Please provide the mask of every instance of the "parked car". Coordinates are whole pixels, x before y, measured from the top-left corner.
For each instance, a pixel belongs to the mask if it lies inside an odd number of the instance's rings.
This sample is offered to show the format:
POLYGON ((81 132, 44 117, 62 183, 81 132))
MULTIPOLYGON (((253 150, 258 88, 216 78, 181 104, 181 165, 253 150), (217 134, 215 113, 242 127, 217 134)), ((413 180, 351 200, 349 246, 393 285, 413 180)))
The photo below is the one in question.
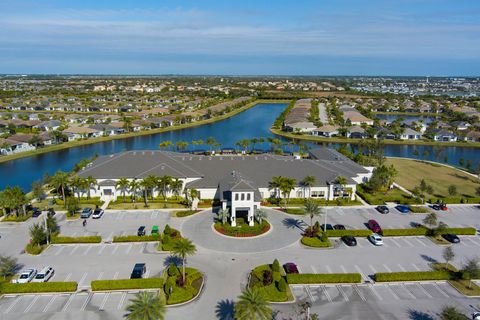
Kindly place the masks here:
POLYGON ((136 279, 143 278, 143 277, 146 272, 146 264, 144 263, 136 263, 134 267, 131 274, 131 279, 136 279))
POLYGON ((84 208, 82 212, 81 211, 81 216, 79 216, 83 219, 86 219, 90 217, 92 214, 92 209, 90 208, 84 208))
POLYGON ((474 312, 472 315, 472 320, 480 320, 480 312, 474 312))
POLYGON ((15 283, 27 283, 33 280, 34 278, 37 274, 37 270, 33 268, 29 269, 27 269, 21 272, 21 273, 18 278, 19 279, 14 280, 15 283))
POLYGON ((380 235, 376 234, 378 233, 374 233, 370 235, 369 234, 368 238, 371 243, 377 246, 383 245, 383 240, 380 235))
POLYGON ((53 208, 49 208, 47 211, 47 213, 48 217, 52 217, 55 216, 56 213, 54 209, 53 208))
POLYGON ((460 243, 460 239, 457 235, 453 234, 443 234, 442 237, 446 240, 452 243, 460 243))
POLYGON ((39 271, 36 275, 32 282, 47 282, 54 274, 54 269, 51 267, 45 267, 39 271))
POLYGON ((348 246, 355 246, 357 245, 357 241, 356 241, 355 237, 351 236, 345 236, 341 237, 341 240, 348 246))
POLYGON ((146 228, 145 226, 141 226, 138 228, 137 235, 140 236, 145 236, 146 234, 146 228))
POLYGON ((333 226, 330 224, 322 224, 321 226, 321 230, 325 230, 325 226, 326 226, 326 230, 334 230, 333 226))
POLYGON ((376 209, 379 213, 384 214, 388 214, 389 212, 389 211, 388 207, 384 205, 379 205, 381 206, 377 206, 376 209))
POLYGON ((295 263, 285 263, 283 266, 284 269, 287 274, 298 274, 299 272, 297 267, 295 263))
POLYGON ((98 209, 95 209, 92 215, 92 219, 98 219, 102 217, 104 213, 104 210, 100 208, 96 208, 98 209))
POLYGON ((151 234, 153 235, 154 234, 159 234, 159 227, 155 225, 154 225, 151 230, 151 234))
POLYGON ((380 226, 376 220, 371 219, 371 220, 368 221, 368 226, 371 231, 372 229, 372 232, 381 234, 382 232, 382 230, 380 226))
POLYGON ((36 217, 40 216, 42 212, 41 211, 39 208, 35 207, 33 208, 32 209, 32 217, 36 217))
POLYGON ((410 210, 408 206, 404 205, 397 205, 395 208, 400 212, 404 214, 410 213, 409 212, 410 210))
POLYGON ((345 226, 341 224, 337 224, 333 227, 334 229, 335 230, 346 230, 345 226))
POLYGON ((448 209, 449 208, 445 205, 447 204, 435 204, 431 207, 435 210, 447 211, 448 209))

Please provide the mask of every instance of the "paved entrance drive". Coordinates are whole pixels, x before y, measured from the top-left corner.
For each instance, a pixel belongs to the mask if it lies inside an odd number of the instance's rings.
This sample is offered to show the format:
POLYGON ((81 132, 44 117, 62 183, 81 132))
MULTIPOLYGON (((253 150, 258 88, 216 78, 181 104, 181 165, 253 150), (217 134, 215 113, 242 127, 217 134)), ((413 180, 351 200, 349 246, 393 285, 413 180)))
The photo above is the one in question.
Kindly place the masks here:
POLYGON ((202 212, 193 216, 184 222, 182 228, 182 234, 193 241, 196 245, 211 250, 225 252, 252 253, 270 251, 280 249, 300 241, 302 229, 307 226, 301 217, 296 217, 271 209, 266 209, 268 216, 267 220, 271 224, 271 228, 269 232, 263 235, 252 238, 234 238, 221 235, 212 230, 215 214, 210 210, 202 212))

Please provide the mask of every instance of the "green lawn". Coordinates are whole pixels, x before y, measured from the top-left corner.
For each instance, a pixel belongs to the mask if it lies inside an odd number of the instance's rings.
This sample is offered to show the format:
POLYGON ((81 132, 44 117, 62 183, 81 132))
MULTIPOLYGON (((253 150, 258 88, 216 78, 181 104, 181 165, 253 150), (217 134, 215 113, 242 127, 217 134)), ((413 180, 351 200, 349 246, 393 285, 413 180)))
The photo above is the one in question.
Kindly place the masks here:
POLYGON ((365 188, 358 184, 357 189, 357 194, 370 204, 375 205, 385 204, 387 202, 395 202, 403 204, 408 204, 421 202, 419 200, 414 198, 406 193, 397 188, 391 189, 385 192, 376 192, 372 193, 368 192, 365 188))
POLYGON ((480 180, 459 170, 447 167, 442 165, 415 160, 391 158, 387 158, 386 164, 393 164, 399 173, 395 179, 398 184, 410 190, 412 190, 420 184, 421 179, 424 179, 428 184, 432 186, 434 191, 432 195, 427 195, 427 199, 435 200, 439 198, 445 200, 445 202, 460 202, 461 198, 468 199, 468 202, 475 202, 472 198, 477 197, 475 193, 476 188, 480 187, 480 180), (458 193, 455 197, 451 197, 448 192, 448 186, 455 185, 458 193))

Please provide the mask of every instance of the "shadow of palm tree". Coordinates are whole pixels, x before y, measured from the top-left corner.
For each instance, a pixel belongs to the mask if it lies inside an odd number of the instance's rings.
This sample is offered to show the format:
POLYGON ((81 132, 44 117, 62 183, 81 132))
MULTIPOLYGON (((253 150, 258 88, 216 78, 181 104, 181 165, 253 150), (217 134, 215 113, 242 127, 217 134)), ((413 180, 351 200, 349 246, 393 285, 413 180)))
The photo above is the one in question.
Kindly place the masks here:
POLYGON ((303 220, 291 218, 286 218, 282 220, 282 224, 289 229, 299 228, 302 232, 303 231, 305 230, 305 226, 307 226, 307 225, 303 220))
POLYGON ((215 312, 217 319, 222 320, 234 320, 234 302, 233 300, 225 299, 227 300, 222 300, 217 303, 215 310, 215 312))
POLYGON ((434 258, 424 254, 419 255, 421 256, 421 258, 428 262, 432 263, 436 263, 439 261, 434 258))
POLYGON ((167 267, 172 263, 177 266, 181 266, 182 264, 182 259, 180 257, 173 255, 169 255, 164 261, 164 266, 167 267))
POLYGON ((434 320, 435 318, 431 315, 427 313, 420 311, 411 309, 409 310, 408 311, 409 319, 414 320, 434 320))

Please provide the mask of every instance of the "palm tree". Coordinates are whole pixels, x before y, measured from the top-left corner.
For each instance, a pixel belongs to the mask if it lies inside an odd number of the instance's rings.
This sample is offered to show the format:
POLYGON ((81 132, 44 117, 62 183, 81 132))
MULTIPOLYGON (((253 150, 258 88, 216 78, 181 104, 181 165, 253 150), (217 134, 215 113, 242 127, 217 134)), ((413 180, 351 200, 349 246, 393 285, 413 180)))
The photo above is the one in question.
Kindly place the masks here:
POLYGON ((259 208, 257 209, 256 209, 254 214, 254 218, 257 219, 257 220, 260 225, 263 221, 263 220, 267 219, 268 215, 266 211, 263 209, 259 208))
POLYGON ((311 196, 311 187, 316 183, 316 179, 314 176, 308 175, 309 176, 305 176, 300 182, 300 186, 301 185, 304 191, 304 198, 306 198, 306 194, 305 190, 308 189, 308 192, 310 198, 311 196))
POLYGON ((338 185, 340 185, 342 193, 343 196, 343 193, 345 186, 347 183, 347 179, 343 176, 339 176, 335 179, 334 183, 338 185))
POLYGON ((274 190, 274 196, 276 199, 279 195, 279 189, 283 179, 283 177, 279 176, 274 176, 270 182, 269 183, 269 190, 274 190))
POLYGON ((175 196, 177 200, 179 195, 180 195, 183 185, 183 181, 177 178, 170 183, 170 188, 173 194, 175 195, 175 196))
POLYGON ((181 151, 185 150, 188 146, 188 142, 182 141, 177 141, 175 144, 175 146, 177 150, 177 151, 181 151))
POLYGON ((260 142, 261 141, 257 138, 254 138, 250 139, 250 141, 252 146, 251 151, 254 152, 255 146, 256 144, 260 142))
POLYGON ((126 317, 127 320, 164 320, 166 311, 166 306, 165 299, 158 294, 152 292, 142 291, 135 294, 134 298, 132 298, 126 308, 129 313, 126 317))
POLYGON ((182 260, 182 277, 184 283, 185 281, 186 256, 190 256, 196 253, 196 248, 194 244, 189 239, 185 238, 181 238, 180 240, 176 241, 171 252, 175 255, 179 256, 182 260))
POLYGON ((289 196, 290 196, 290 192, 295 188, 296 184, 296 180, 292 178, 290 178, 284 177, 282 180, 279 188, 284 198, 285 202, 285 208, 287 204, 289 196))
POLYGON ((133 201, 136 201, 136 195, 138 190, 140 186, 138 181, 134 179, 129 184, 129 190, 131 194, 133 197, 133 201))
POLYGON ((121 178, 117 181, 116 186, 121 192, 123 196, 123 202, 125 202, 125 194, 128 189, 130 186, 130 182, 125 178, 121 178))
POLYGON ((241 140, 236 142, 236 145, 243 148, 245 153, 247 152, 247 149, 251 142, 251 140, 247 139, 243 139, 241 140))
POLYGON ((225 224, 227 220, 230 216, 230 212, 229 209, 221 209, 217 214, 217 219, 223 222, 221 223, 224 224, 225 224))
POLYGON ((247 287, 238 298, 239 300, 235 305, 234 309, 235 311, 235 320, 268 320, 272 319, 272 309, 268 306, 268 302, 258 289, 251 289, 247 287))
POLYGON ((170 147, 174 145, 173 144, 172 141, 167 140, 165 141, 164 141, 159 144, 159 148, 165 150, 170 147))
POLYGON ((186 199, 191 210, 192 210, 193 201, 198 195, 198 190, 194 188, 189 189, 185 188, 185 191, 184 189, 186 199))
POLYGON ((60 171, 57 171, 54 176, 51 177, 50 180, 49 184, 58 191, 59 190, 61 191, 62 199, 64 203, 64 207, 66 206, 65 195, 65 189, 67 188, 68 180, 68 174, 64 172, 60 171))
POLYGON ((210 146, 210 151, 212 151, 212 148, 216 147, 217 145, 218 147, 218 142, 216 141, 214 137, 208 137, 206 141, 206 144, 210 146))
POLYGON ((76 193, 77 193, 78 200, 80 201, 80 197, 82 189, 86 186, 86 180, 76 175, 76 176, 73 177, 70 183, 71 187, 73 188, 73 192, 76 193))
POLYGON ((157 179, 157 186, 164 199, 165 200, 166 200, 166 196, 172 182, 172 177, 166 175, 164 176, 163 176, 159 179, 157 179))
POLYGON ((323 212, 322 208, 320 208, 318 204, 312 201, 309 200, 305 202, 304 207, 304 214, 310 217, 310 229, 312 232, 313 228, 313 221, 314 217, 316 217, 322 214, 323 214, 323 212))
POLYGON ((90 199, 90 191, 93 187, 93 190, 97 184, 97 180, 91 176, 89 176, 84 180, 86 181, 87 189, 87 198, 90 199))

